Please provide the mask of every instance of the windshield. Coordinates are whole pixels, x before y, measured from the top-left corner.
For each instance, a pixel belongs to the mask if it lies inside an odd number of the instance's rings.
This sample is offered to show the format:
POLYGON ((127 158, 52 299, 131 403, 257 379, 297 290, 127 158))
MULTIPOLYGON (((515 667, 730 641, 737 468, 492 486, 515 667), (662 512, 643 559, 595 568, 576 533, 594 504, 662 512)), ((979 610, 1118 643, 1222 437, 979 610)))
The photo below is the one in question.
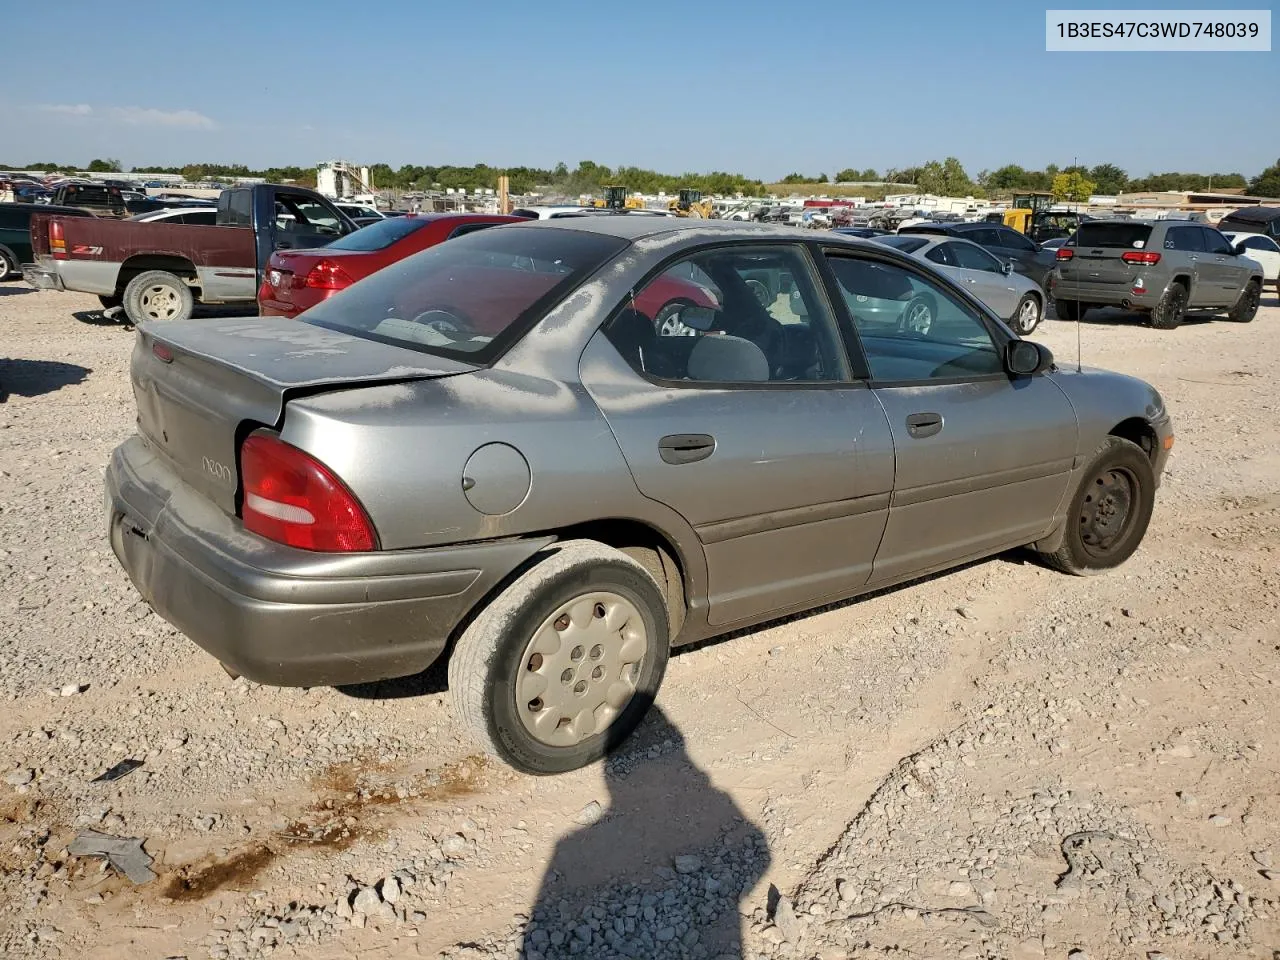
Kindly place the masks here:
POLYGON ((408 235, 426 226, 431 221, 421 218, 402 217, 384 219, 355 231, 327 245, 329 249, 368 252, 384 249, 408 235))
POLYGON ((300 320, 375 340, 484 364, 497 355, 572 290, 627 245, 626 240, 604 235, 529 226, 510 226, 481 230, 430 248, 386 268, 313 307, 300 320))

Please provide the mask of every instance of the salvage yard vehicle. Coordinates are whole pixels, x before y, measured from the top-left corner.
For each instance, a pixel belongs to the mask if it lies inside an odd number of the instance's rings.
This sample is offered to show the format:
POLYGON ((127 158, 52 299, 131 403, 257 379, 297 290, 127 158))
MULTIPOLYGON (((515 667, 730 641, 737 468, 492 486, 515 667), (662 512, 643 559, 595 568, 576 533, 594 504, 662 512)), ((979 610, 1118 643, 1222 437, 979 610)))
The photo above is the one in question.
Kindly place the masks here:
POLYGON ((271 256, 258 293, 259 313, 270 316, 294 316, 379 269, 438 243, 498 224, 524 222, 521 217, 484 214, 421 214, 395 218, 383 218, 322 248, 274 252, 271 256))
POLYGON ((1219 230, 1263 234, 1273 239, 1280 240, 1280 207, 1253 206, 1240 209, 1228 214, 1219 221, 1218 226, 1219 230))
POLYGON ((1257 261, 1237 254, 1230 241, 1216 228, 1183 220, 1093 220, 1082 224, 1077 232, 1056 251, 1057 266, 1052 284, 1058 317, 1075 321, 1092 307, 1113 306, 1146 313, 1153 329, 1176 329, 1187 311, 1225 312, 1230 320, 1250 323, 1258 312, 1264 273, 1257 261))
POLYGON ((941 222, 931 221, 900 228, 899 234, 931 234, 958 237, 979 245, 998 258, 1012 262, 1015 271, 1029 277, 1047 292, 1048 278, 1055 265, 1055 256, 1016 230, 1006 226, 982 222, 941 222))
POLYGON ((119 186, 91 183, 67 183, 56 188, 49 200, 50 205, 76 208, 90 212, 100 217, 124 217, 128 215, 125 198, 119 186))
POLYGON ((1019 338, 966 290, 924 262, 870 241, 731 222, 605 216, 493 227, 437 245, 377 272, 296 318, 221 319, 139 326, 131 366, 138 432, 115 450, 105 473, 107 528, 114 553, 151 606, 234 672, 271 685, 347 684, 416 673, 447 653, 451 700, 477 742, 518 769, 542 775, 596 761, 634 730, 657 694, 671 648, 1028 544, 1053 566, 1080 575, 1116 567, 1140 546, 1174 434, 1161 397, 1148 383, 1103 371, 1059 369, 1046 347, 1019 338), (927 331, 869 328, 857 317, 859 275, 867 265, 899 273, 936 299, 938 315, 927 331), (634 305, 652 283, 693 270, 714 284, 716 307, 683 311, 696 336, 662 338, 634 305), (783 298, 764 306, 743 277, 765 269, 788 274, 800 291, 802 317, 783 298), (471 274, 504 275, 512 295, 501 318, 490 311, 484 285, 450 280, 471 274))
POLYGON ((31 233, 35 263, 23 267, 24 278, 36 289, 71 290, 97 294, 105 307, 121 306, 132 323, 190 318, 196 303, 253 303, 267 262, 275 250, 320 247, 355 230, 357 226, 322 195, 304 188, 259 184, 225 191, 218 198, 215 226, 129 221, 79 220, 58 216, 33 218, 31 233))
POLYGON ((1270 237, 1263 234, 1224 231, 1223 234, 1232 245, 1236 254, 1256 261, 1263 269, 1264 281, 1270 281, 1275 285, 1277 293, 1280 293, 1280 245, 1270 237))
MULTIPOLYGON (((931 263, 958 283, 968 286, 972 294, 1008 323, 1020 335, 1030 334, 1043 319, 1046 296, 1040 286, 1028 277, 1015 273, 1010 263, 998 259, 976 244, 957 237, 918 235, 896 235, 875 238, 878 242, 894 247, 931 263)), ((925 298, 914 304, 901 321, 912 329, 927 330, 936 315, 937 306, 925 298)))
POLYGON ((14 202, 0 204, 0 280, 19 274, 23 264, 31 261, 33 257, 30 232, 32 217, 37 214, 56 214, 62 216, 92 218, 93 214, 77 208, 62 208, 14 202))

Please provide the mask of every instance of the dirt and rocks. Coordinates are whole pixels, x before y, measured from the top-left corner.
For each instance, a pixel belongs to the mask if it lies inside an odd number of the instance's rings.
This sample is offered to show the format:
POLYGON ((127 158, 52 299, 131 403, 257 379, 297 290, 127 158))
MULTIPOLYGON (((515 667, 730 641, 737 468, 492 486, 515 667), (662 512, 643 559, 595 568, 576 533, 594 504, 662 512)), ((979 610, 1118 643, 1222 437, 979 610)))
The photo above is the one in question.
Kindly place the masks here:
MULTIPOLYGON (((368 958, 746 957, 755 958, 1275 958, 1280 952, 1280 730, 1274 721, 1280 645, 1280 384, 1280 307, 1270 290, 1253 325, 1193 321, 1163 334, 1108 311, 1083 324, 1084 361, 1149 378, 1173 410, 1178 439, 1145 546, 1111 576, 1070 579, 1015 553, 676 654, 654 714, 620 753, 598 767, 551 779, 525 778, 477 756, 446 708, 443 672, 355 689, 281 690, 234 680, 139 601, 104 540, 100 475, 110 450, 132 430, 128 329, 101 320, 94 298, 30 292, 12 281, 0 292, 0 604, 0 955, 7 957, 368 958), (71 856, 67 845, 84 829, 143 840, 158 879, 136 887, 100 858, 71 856), (126 758, 142 763, 116 780, 94 780, 126 758)), ((1075 359, 1076 328, 1052 319, 1037 334, 1065 363, 1075 359)))

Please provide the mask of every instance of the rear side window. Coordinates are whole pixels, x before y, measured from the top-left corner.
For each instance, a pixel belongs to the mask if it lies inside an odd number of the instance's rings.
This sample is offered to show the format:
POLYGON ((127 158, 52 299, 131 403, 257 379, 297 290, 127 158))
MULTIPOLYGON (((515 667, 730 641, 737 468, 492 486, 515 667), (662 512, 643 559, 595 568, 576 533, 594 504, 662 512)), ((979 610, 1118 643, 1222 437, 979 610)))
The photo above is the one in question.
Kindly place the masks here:
POLYGON ((330 249, 366 252, 383 250, 412 233, 425 227, 431 221, 414 217, 400 217, 396 218, 386 218, 355 231, 329 244, 330 249))
POLYGON ((1081 247, 1138 249, 1146 247, 1152 229, 1149 225, 1137 223, 1101 223, 1089 222, 1081 225, 1077 231, 1075 244, 1081 247))
POLYGON ((518 227, 508 230, 485 230, 434 246, 387 267, 308 310, 299 320, 366 338, 472 362, 489 363, 582 282, 629 244, 620 238, 568 230, 518 227))
POLYGON ((1009 229, 997 231, 1001 241, 1000 245, 1008 249, 1019 250, 1026 252, 1034 252, 1037 248, 1033 242, 1015 230, 1009 229))
POLYGON ((1240 244, 1243 249, 1270 252, 1280 252, 1280 250, 1275 243, 1268 238, 1258 235, 1245 238, 1240 244))
POLYGON ((991 228, 981 228, 963 232, 963 238, 969 240, 974 243, 985 246, 1003 246, 999 230, 991 228))
POLYGON ((1167 233, 1164 243, 1164 248, 1182 251, 1202 252, 1206 249, 1202 229, 1197 226, 1182 226, 1170 228, 1167 233))

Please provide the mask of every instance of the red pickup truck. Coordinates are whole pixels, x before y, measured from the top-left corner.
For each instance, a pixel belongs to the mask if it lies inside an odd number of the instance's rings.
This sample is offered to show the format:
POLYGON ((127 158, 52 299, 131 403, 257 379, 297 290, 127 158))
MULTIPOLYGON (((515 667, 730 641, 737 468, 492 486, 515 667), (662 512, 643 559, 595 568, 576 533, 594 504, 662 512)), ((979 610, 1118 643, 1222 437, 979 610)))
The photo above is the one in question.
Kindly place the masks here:
POLYGON ((195 304, 254 303, 264 269, 276 250, 320 247, 357 229, 356 224, 325 197, 305 188, 260 184, 223 191, 219 198, 215 226, 38 215, 32 217, 31 234, 34 263, 23 266, 23 278, 36 289, 69 290, 97 294, 105 307, 121 306, 131 322, 189 318, 195 304))

